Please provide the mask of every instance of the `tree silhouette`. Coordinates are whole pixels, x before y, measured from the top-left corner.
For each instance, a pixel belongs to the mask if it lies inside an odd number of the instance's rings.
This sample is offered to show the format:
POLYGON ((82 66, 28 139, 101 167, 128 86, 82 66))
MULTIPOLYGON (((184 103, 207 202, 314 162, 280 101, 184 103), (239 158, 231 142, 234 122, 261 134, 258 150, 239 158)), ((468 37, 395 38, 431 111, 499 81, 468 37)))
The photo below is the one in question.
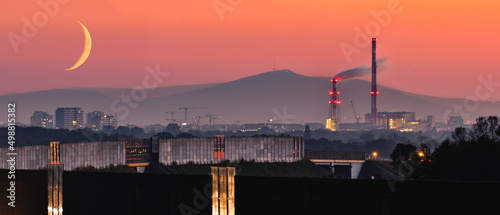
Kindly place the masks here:
POLYGON ((416 167, 416 170, 412 176, 412 178, 432 179, 437 180, 480 181, 500 181, 500 171, 497 170, 500 165, 500 127, 498 118, 494 115, 487 118, 481 117, 476 119, 476 123, 469 132, 464 128, 458 126, 452 134, 452 138, 444 141, 441 144, 429 157, 429 161, 425 161, 423 165, 416 167))
POLYGON ((398 143, 394 149, 390 156, 391 161, 392 160, 391 164, 396 170, 400 164, 404 161, 409 161, 407 160, 411 158, 411 155, 415 153, 417 149, 415 145, 410 144, 406 144, 398 143))

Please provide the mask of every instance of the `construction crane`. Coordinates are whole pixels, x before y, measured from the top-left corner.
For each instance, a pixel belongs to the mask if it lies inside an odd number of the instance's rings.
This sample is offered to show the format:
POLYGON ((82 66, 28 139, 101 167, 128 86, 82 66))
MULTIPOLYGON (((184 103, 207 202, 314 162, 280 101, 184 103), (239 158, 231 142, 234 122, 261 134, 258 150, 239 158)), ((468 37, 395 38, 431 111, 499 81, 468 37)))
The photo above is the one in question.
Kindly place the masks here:
POLYGON ((215 124, 215 120, 217 119, 221 119, 220 115, 221 116, 224 114, 208 114, 205 116, 209 118, 209 127, 212 128, 213 128, 215 124))
POLYGON ((200 128, 200 119, 206 117, 204 116, 193 116, 193 119, 196 119, 196 125, 199 130, 200 128))
POLYGON ((170 114, 171 116, 171 118, 170 119, 166 118, 166 120, 172 122, 170 123, 175 123, 176 120, 173 118, 173 116, 175 112, 171 111, 170 112, 166 112, 166 114, 170 114))
POLYGON ((207 108, 205 107, 179 107, 179 109, 184 109, 185 113, 185 117, 184 120, 187 126, 187 113, 188 109, 199 108, 207 108))
POLYGON ((356 114, 352 99, 350 99, 350 101, 353 111, 354 115, 356 119, 357 123, 360 123, 359 118, 360 117, 356 115, 358 114, 356 114))

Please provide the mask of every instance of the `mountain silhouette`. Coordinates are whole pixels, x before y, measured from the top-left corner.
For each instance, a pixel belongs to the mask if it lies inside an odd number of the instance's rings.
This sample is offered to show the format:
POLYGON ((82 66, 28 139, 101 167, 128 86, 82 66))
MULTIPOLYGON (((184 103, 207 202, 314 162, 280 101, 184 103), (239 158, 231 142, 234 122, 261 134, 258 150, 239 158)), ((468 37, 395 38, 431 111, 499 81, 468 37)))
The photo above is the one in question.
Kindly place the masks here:
MULTIPOLYGON (((17 120, 29 125, 29 117, 37 110, 41 110, 53 115, 56 107, 81 107, 86 113, 96 110, 101 110, 107 113, 115 113, 119 119, 119 124, 135 124, 140 126, 159 123, 167 124, 166 118, 171 118, 166 112, 175 111, 174 118, 184 120, 184 111, 178 107, 200 107, 188 109, 188 121, 193 122, 193 116, 205 116, 210 113, 223 114, 216 123, 257 123, 272 119, 276 122, 295 123, 308 123, 315 122, 324 123, 328 113, 328 93, 331 88, 330 78, 324 77, 311 77, 298 74, 288 70, 280 70, 264 73, 224 83, 183 86, 163 87, 145 90, 146 94, 145 99, 138 101, 131 101, 134 105, 130 105, 121 99, 121 94, 131 97, 133 93, 131 89, 83 88, 72 88, 2 95, 0 101, 5 104, 10 101, 17 101, 17 120)), ((377 101, 378 111, 409 111, 417 113, 417 118, 423 119, 428 115, 434 115, 437 121, 445 121, 448 115, 458 115, 457 111, 453 111, 458 106, 464 106, 464 99, 453 99, 419 95, 379 85, 379 94, 377 101)), ((371 83, 363 80, 352 79, 339 82, 337 86, 342 104, 339 106, 342 122, 354 122, 355 118, 349 99, 353 100, 356 112, 364 121, 364 114, 370 111, 370 97, 371 83)), ((462 107, 463 111, 462 115, 465 120, 474 120, 477 116, 488 115, 494 115, 500 108, 500 102, 478 102, 477 107, 471 110, 462 107)), ((7 105, 3 105, 0 110, 6 113, 7 105)), ((208 123, 208 118, 202 118, 202 123, 208 123)), ((6 121, 6 114, 0 120, 6 121)))

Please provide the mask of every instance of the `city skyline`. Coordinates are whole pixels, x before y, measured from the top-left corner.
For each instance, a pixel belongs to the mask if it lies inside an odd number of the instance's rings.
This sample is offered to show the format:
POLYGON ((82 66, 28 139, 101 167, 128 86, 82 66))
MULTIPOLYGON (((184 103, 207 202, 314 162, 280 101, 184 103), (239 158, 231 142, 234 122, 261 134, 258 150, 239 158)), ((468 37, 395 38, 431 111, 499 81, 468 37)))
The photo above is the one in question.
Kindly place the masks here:
POLYGON ((310 1, 270 0, 84 0, 23 0, 6 2, 0 9, 0 63, 4 72, 0 92, 0 137, 0 172, 1 214, 204 214, 223 215, 246 214, 374 214, 435 213, 450 214, 473 211, 487 215, 496 210, 490 198, 500 190, 500 92, 500 77, 496 64, 500 15, 496 10, 500 3, 493 1, 368 0, 350 1, 315 0, 310 1))
MULTIPOLYGON (((213 2, 171 1, 160 1, 138 5, 127 1, 90 1, 59 4, 54 14, 48 16, 47 24, 36 27, 37 31, 27 42, 19 44, 17 53, 9 37, 5 37, 0 43, 9 48, 0 54, 6 73, 6 78, 12 81, 6 83, 0 94, 15 93, 58 88, 87 87, 134 88, 147 73, 146 67, 160 65, 161 71, 170 73, 158 86, 168 86, 226 82, 272 70, 275 55, 277 69, 289 69, 300 74, 316 77, 330 77, 345 70, 370 63, 370 46, 356 45, 355 39, 362 34, 380 39, 379 57, 388 57, 386 71, 379 75, 379 84, 413 93, 443 97, 464 98, 474 94, 477 87, 484 81, 498 83, 494 73, 494 53, 499 41, 493 38, 498 28, 487 20, 495 20, 494 8, 486 1, 474 4, 462 1, 451 4, 443 2, 403 1, 372 1, 362 4, 343 2, 242 1, 236 5, 228 5, 227 11, 216 9, 213 2), (84 38, 77 20, 85 24, 92 36, 93 43, 92 52, 87 60, 79 69, 67 72, 63 71, 75 63, 83 48, 84 38), (376 34, 366 34, 366 26, 374 30, 376 34), (343 53, 342 48, 353 46, 345 50, 356 51, 350 54, 343 53), (383 16, 389 14, 391 19, 383 16)), ((2 26, 0 30, 5 36, 11 33, 23 36, 24 17, 31 23, 38 12, 45 12, 36 0, 10 3, 2 12, 2 26)), ((485 101, 500 101, 500 95, 493 93, 485 101)))

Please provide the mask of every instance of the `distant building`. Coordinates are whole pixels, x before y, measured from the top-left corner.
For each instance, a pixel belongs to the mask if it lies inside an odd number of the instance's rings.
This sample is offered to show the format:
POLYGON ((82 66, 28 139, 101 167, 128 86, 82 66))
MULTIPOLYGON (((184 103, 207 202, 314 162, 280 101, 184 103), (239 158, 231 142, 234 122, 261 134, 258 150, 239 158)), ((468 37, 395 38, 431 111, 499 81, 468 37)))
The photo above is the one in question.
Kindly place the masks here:
POLYGON ((52 128, 53 126, 53 116, 46 113, 47 112, 41 111, 35 111, 31 117, 30 118, 31 126, 34 126, 48 128, 52 128))
POLYGON ((339 130, 344 131, 357 131, 368 130, 372 130, 373 128, 371 124, 369 123, 342 123, 337 126, 339 126, 339 130))
POLYGON ((164 132, 165 130, 165 126, 164 126, 160 124, 155 124, 153 125, 149 125, 144 127, 144 132, 147 133, 157 133, 164 132))
POLYGON ((266 124, 262 123, 256 123, 254 124, 246 124, 242 125, 240 131, 243 132, 257 132, 263 128, 263 127, 267 127, 266 124))
POLYGON ((406 123, 404 128, 401 128, 398 130, 403 131, 425 131, 423 132, 429 131, 436 127, 435 118, 433 115, 429 115, 431 116, 427 116, 426 120, 423 120, 409 121, 406 123))
POLYGON ((110 126, 116 129, 118 126, 118 122, 116 118, 113 114, 109 115, 105 115, 101 118, 100 125, 99 129, 101 130, 105 127, 110 126))
MULTIPOLYGON (((403 132, 429 131, 435 127, 435 117, 431 115, 422 120, 415 117, 415 112, 378 112, 378 116, 376 121, 376 125, 378 129, 396 130, 403 132)), ((370 112, 365 115, 365 123, 359 123, 354 128, 351 123, 349 124, 352 126, 343 126, 343 130, 365 130, 370 127, 364 126, 370 124, 370 112)))
MULTIPOLYGON (((382 128, 391 129, 397 129, 406 127, 407 123, 411 121, 415 121, 415 112, 378 112, 378 116, 376 122, 376 126, 381 126, 382 128)), ((365 114, 365 123, 370 123, 370 119, 371 119, 370 113, 366 113, 368 114, 365 114)))
POLYGON ((299 124, 274 124, 274 128, 273 131, 278 132, 285 132, 300 131, 304 131, 305 127, 305 125, 299 124))
POLYGON ((104 116, 105 114, 101 111, 93 111, 89 113, 87 113, 86 122, 86 127, 90 128, 91 130, 96 131, 100 130, 101 126, 101 120, 104 116))
POLYGON ((464 122, 463 118, 460 116, 450 116, 447 121, 448 130, 449 129, 453 129, 452 130, 458 127, 463 126, 464 122))
POLYGON ((73 130, 81 128, 83 128, 83 116, 84 112, 81 108, 77 108, 76 107, 72 108, 57 108, 55 113, 56 119, 55 128, 58 129, 66 129, 73 130))
POLYGON ((89 113, 88 113, 86 118, 87 122, 86 127, 90 128, 91 130, 96 131, 103 130, 104 127, 109 126, 115 128, 119 125, 118 124, 116 117, 113 115, 106 115, 104 112, 100 111, 93 111, 89 113))

